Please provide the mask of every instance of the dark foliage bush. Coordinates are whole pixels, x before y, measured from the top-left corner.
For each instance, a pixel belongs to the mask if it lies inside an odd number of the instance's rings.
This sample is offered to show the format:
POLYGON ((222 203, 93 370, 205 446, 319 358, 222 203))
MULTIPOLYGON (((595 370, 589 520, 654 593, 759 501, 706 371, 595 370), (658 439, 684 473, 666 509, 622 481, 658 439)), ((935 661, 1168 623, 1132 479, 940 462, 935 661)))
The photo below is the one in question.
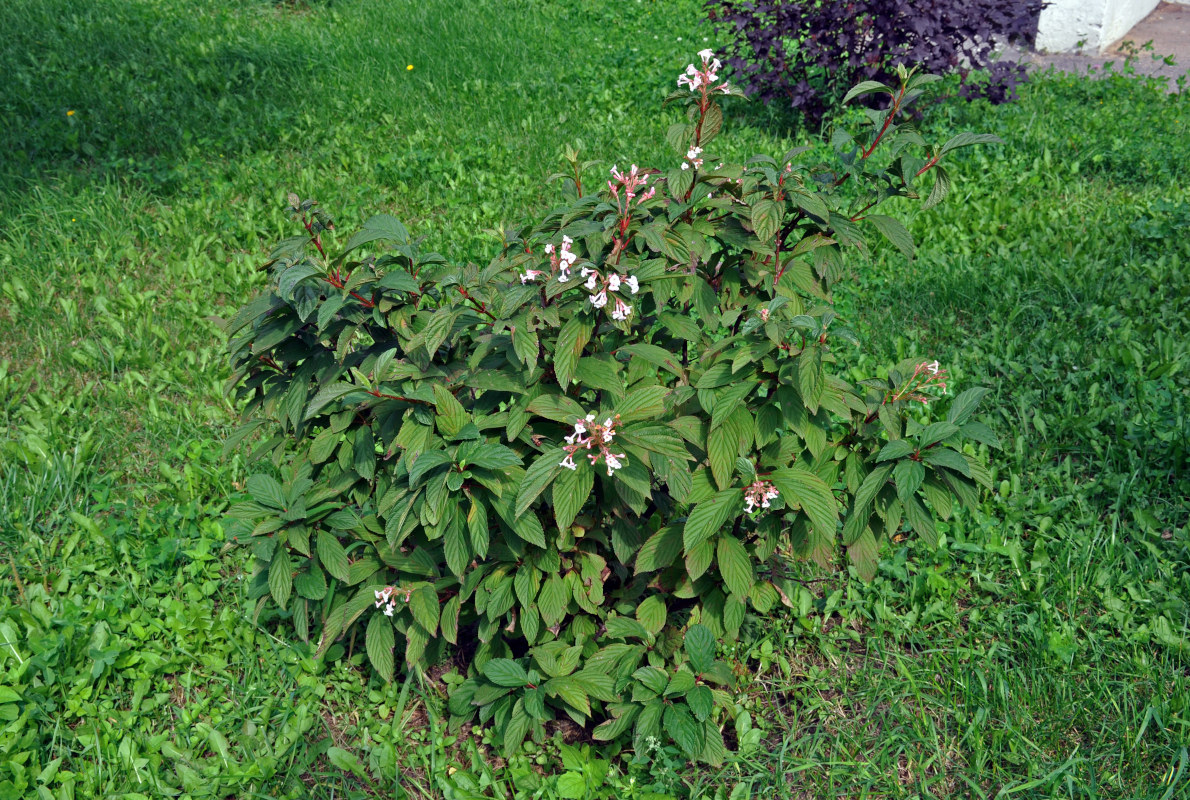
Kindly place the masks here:
POLYGON ((815 0, 708 0, 709 15, 721 31, 731 34, 727 64, 747 93, 768 103, 784 103, 814 119, 821 118, 848 87, 861 80, 892 81, 897 65, 919 64, 928 72, 938 74, 958 73, 962 78, 962 96, 983 96, 998 104, 1015 98, 1016 86, 1026 78, 1022 64, 992 59, 998 42, 1032 41, 1043 0, 815 0), (972 71, 985 73, 974 79, 972 71))

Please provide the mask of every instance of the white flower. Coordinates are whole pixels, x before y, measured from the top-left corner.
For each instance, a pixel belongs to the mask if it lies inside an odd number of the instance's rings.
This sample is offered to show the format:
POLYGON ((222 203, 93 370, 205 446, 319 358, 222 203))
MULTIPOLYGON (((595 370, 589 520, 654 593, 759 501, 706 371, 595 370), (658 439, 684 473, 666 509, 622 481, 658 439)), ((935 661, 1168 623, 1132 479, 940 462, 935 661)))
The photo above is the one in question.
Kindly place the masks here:
POLYGON ((595 418, 595 414, 593 413, 589 413, 585 418, 586 422, 594 422, 595 418))
POLYGON ((607 468, 607 473, 610 477, 616 469, 620 469, 622 465, 621 459, 625 457, 624 453, 616 455, 609 452, 605 457, 605 461, 607 468))
POLYGON ((684 161, 681 165, 681 169, 683 170, 687 170, 689 169, 689 165, 688 163, 684 161))
POLYGON ((577 465, 573 459, 573 454, 568 454, 558 465, 571 470, 577 470, 577 465))
POLYGON ((593 274, 596 272, 594 269, 584 266, 580 272, 580 276, 585 278, 589 276, 587 275, 593 274))
POLYGON ((535 280, 544 273, 539 270, 534 270, 530 269, 525 272, 520 278, 522 284, 535 280))
POLYGON ((632 294, 636 294, 639 289, 638 279, 634 276, 629 276, 623 281, 629 288, 632 294))
POLYGON ((939 363, 936 359, 935 361, 926 365, 926 367, 931 373, 936 375, 939 371, 940 367, 939 363))
MULTIPOLYGON (((621 280, 618 274, 612 274, 608 280, 608 290, 614 292, 620 289, 621 280)), ((588 288, 594 288, 593 285, 588 288)))
POLYGON ((708 62, 715 56, 712 50, 708 48, 701 51, 698 54, 704 63, 708 62))
POLYGON ((625 304, 621 299, 617 298, 616 306, 612 314, 612 319, 620 321, 627 320, 631 314, 632 310, 632 306, 625 304))
POLYGON ((555 249, 555 245, 551 243, 547 243, 544 248, 546 253, 553 253, 555 249))
POLYGON ((601 291, 597 294, 589 296, 590 301, 595 308, 603 308, 607 303, 607 296, 606 291, 601 291))

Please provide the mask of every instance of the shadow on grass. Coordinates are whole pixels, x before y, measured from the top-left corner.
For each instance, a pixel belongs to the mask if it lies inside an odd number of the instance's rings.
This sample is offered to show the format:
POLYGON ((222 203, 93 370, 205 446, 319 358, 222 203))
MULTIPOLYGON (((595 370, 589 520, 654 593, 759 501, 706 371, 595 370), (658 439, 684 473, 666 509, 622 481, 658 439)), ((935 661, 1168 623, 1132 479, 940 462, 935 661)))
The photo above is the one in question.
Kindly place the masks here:
POLYGON ((0 6, 0 27, 7 32, 0 44, 0 62, 5 64, 5 89, 0 94, 0 154, 0 193, 19 190, 25 182, 64 168, 103 166, 167 176, 171 162, 191 150, 230 152, 274 142, 306 109, 305 95, 323 72, 317 56, 318 20, 254 0, 231 4, 232 11, 209 9, 206 4, 177 1, 99 0, 82 4, 68 0, 17 0, 0 6))

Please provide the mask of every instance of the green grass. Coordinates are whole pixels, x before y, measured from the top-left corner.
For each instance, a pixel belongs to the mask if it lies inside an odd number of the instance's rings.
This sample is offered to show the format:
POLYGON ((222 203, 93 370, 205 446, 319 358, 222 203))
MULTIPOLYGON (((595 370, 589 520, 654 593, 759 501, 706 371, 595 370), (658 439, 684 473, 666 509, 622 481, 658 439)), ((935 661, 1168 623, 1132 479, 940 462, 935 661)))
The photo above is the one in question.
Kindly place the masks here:
MULTIPOLYGON (((271 242, 294 232, 281 210, 287 190, 320 199, 346 230, 376 210, 395 213, 452 260, 483 260, 492 247, 484 228, 527 221, 551 202, 545 180, 568 142, 604 163, 665 164, 663 95, 710 32, 693 0, 443 3, 349 0, 291 8, 254 0, 194 4, 171 0, 16 0, 0 7, 6 80, 0 109, 0 587, 0 797, 147 797, 556 796, 556 773, 609 759, 611 771, 591 796, 1150 798, 1183 798, 1190 787, 1190 190, 1190 101, 1141 80, 1046 77, 1027 86, 1014 106, 945 102, 929 110, 932 134, 969 129, 999 133, 1007 144, 966 156, 957 166, 955 195, 911 222, 921 250, 913 263, 880 249, 855 263, 856 282, 839 296, 840 309, 865 334, 866 353, 849 357, 860 371, 908 354, 941 358, 959 386, 992 385, 1005 452, 992 454, 1000 488, 977 513, 957 516, 937 553, 907 542, 888 550, 872 584, 814 573, 799 608, 750 625, 734 653, 746 667, 746 714, 727 726, 739 756, 720 772, 689 770, 663 750, 635 762, 621 754, 564 752, 555 742, 506 764, 488 754, 482 734, 447 735, 434 685, 382 686, 368 679, 359 646, 324 664, 257 624, 242 587, 245 554, 227 548, 220 520, 246 473, 241 457, 219 452, 236 414, 221 393, 227 370, 217 323, 262 284, 258 268, 271 242)), ((730 155, 780 151, 809 135, 750 110, 723 137, 730 155)))

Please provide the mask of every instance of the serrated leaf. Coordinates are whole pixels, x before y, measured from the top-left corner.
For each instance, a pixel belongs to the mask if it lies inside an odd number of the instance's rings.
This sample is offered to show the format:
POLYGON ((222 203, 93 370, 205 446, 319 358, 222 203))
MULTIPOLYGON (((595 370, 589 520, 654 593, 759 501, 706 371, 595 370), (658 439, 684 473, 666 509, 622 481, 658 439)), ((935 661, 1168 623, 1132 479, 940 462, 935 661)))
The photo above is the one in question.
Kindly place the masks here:
POLYGON ((896 247, 908 258, 912 258, 914 254, 914 244, 912 236, 900 221, 892 217, 878 214, 870 214, 863 218, 869 222, 892 244, 896 247))
POLYGON ((742 597, 748 595, 752 588, 754 577, 751 560, 744 545, 731 534, 723 534, 718 539, 716 557, 720 573, 726 585, 731 593, 742 597))
POLYGON ((346 552, 340 542, 332 534, 325 530, 320 530, 317 535, 316 550, 319 561, 325 570, 336 579, 343 581, 349 580, 349 564, 346 552))
POLYGON ((897 462, 893 475, 898 495, 904 503, 906 498, 910 497, 916 493, 925 477, 925 470, 921 463, 908 459, 897 462))
POLYGON ((666 707, 664 713, 664 726, 666 731, 686 754, 690 758, 696 758, 703 748, 705 740, 703 728, 693 717, 685 705, 673 704, 666 707))
POLYGON ((380 612, 375 612, 370 617, 366 632, 365 643, 369 660, 380 677, 386 682, 392 682, 395 666, 394 650, 395 644, 395 637, 391 619, 380 612))
POLYGON ((287 504, 284 492, 280 484, 270 476, 262 474, 255 474, 248 478, 245 488, 252 499, 261 504, 278 510, 284 509, 287 504))
POLYGON ((839 511, 830 487, 817 475, 804 469, 796 468, 779 468, 771 472, 769 479, 783 496, 787 504, 794 502, 800 505, 820 536, 833 540, 836 532, 839 511))
POLYGON ((727 521, 739 515, 743 505, 743 492, 739 489, 730 489, 720 492, 698 504, 690 513, 683 529, 683 548, 687 553, 701 543, 708 540, 722 529, 727 521))
POLYGON ((528 674, 520 664, 508 658, 496 658, 488 661, 483 665, 482 670, 484 677, 499 687, 516 688, 522 687, 529 683, 528 674))
POLYGON ((906 440, 900 439, 888 443, 880 449, 877 459, 877 463, 883 462, 895 459, 899 459, 909 455, 915 451, 914 444, 906 440))
POLYGON ((594 470, 587 464, 581 464, 576 470, 560 469, 552 485, 553 509, 556 523, 561 531, 567 530, 591 494, 594 484, 594 470))
POLYGON ((871 80, 867 80, 859 83, 849 90, 843 98, 842 103, 845 104, 857 97, 877 92, 881 93, 892 94, 892 90, 880 82, 871 80))
POLYGON ((717 645, 714 634, 705 625, 697 624, 690 627, 687 631, 684 638, 684 649, 690 661, 691 668, 695 674, 707 673, 713 666, 717 645))
POLYGON ((963 132, 953 137, 944 144, 939 152, 939 157, 947 153, 960 148, 980 144, 995 144, 1004 143, 1001 138, 992 134, 979 134, 968 132, 963 132))
POLYGON ((706 686, 695 686, 686 694, 686 701, 695 718, 700 722, 704 722, 709 719, 714 706, 714 697, 710 688, 706 686))
POLYGON ((436 635, 439 621, 440 606, 437 594, 433 586, 424 584, 413 591, 410 596, 409 606, 415 621, 432 637, 436 635))
MULTIPOLYGON (((564 468, 560 466, 565 454, 562 448, 551 448, 538 457, 525 473, 518 491, 514 514, 519 517, 524 514, 534 502, 564 468)), ((588 468, 585 463, 579 468, 588 468)))
POLYGON ((636 617, 645 630, 654 635, 658 634, 664 626, 667 618, 667 610, 661 595, 652 595, 641 602, 636 611, 636 617))
POLYGON ((982 399, 991 391, 984 387, 974 387, 961 393, 952 401, 947 418, 948 422, 961 426, 966 423, 982 399))
POLYGON ((289 558, 288 551, 285 547, 279 547, 269 566, 268 582, 270 593, 279 607, 285 609, 292 591, 293 583, 291 562, 289 558))
POLYGON ((683 529, 676 526, 667 526, 654 534, 642 544, 636 555, 635 568, 635 575, 652 572, 669 567, 682 551, 683 543, 683 529))
POLYGON ((945 168, 936 165, 932 170, 935 176, 935 181, 931 190, 927 198, 921 206, 921 210, 926 210, 940 203, 950 192, 952 183, 949 175, 945 168))
POLYGON ((558 335, 556 349, 553 355, 555 373, 559 383, 563 389, 567 387, 574 373, 579 358, 586 344, 590 339, 592 328, 590 321, 584 317, 575 315, 562 328, 558 335))

